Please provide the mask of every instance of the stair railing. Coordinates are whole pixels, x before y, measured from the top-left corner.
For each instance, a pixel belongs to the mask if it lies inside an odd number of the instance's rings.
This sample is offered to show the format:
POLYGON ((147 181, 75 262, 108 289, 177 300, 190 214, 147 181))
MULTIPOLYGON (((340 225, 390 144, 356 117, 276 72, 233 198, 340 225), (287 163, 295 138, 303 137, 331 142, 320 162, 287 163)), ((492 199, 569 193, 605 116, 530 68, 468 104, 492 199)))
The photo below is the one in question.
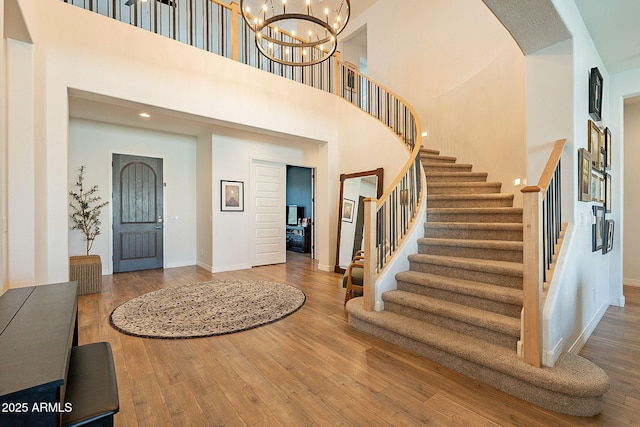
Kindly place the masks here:
POLYGON ((561 156, 566 143, 566 138, 555 142, 554 147, 539 181, 538 185, 524 187, 521 191, 523 195, 523 258, 524 262, 523 277, 523 308, 522 327, 523 357, 528 364, 540 368, 542 361, 542 335, 541 314, 545 298, 546 284, 550 283, 553 270, 554 257, 557 253, 563 229, 561 213, 561 156))
MULTIPOLYGON (((403 168, 379 200, 365 199, 365 222, 364 226, 365 268, 364 289, 365 309, 373 310, 376 297, 376 280, 400 248, 406 235, 413 227, 423 194, 419 139, 421 127, 417 114, 402 98, 381 86, 339 60, 339 54, 335 54, 328 60, 312 66, 295 67, 278 64, 263 57, 255 46, 253 30, 246 24, 237 2, 225 3, 220 0, 174 0, 141 2, 135 1, 127 7, 124 0, 60 0, 65 2, 222 56, 339 96, 371 115, 390 128, 403 143, 408 153, 408 159, 403 168)), ((273 36, 287 41, 304 40, 281 29, 273 36)))

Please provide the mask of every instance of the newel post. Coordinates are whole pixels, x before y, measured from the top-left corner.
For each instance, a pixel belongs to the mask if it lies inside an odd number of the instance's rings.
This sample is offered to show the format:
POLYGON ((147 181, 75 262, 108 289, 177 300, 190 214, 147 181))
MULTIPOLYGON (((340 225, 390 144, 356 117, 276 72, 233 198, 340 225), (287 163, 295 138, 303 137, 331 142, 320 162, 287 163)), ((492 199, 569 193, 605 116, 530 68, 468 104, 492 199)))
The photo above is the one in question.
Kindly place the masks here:
POLYGON ((525 362, 536 367, 540 367, 542 358, 541 331, 541 309, 543 289, 542 276, 543 278, 541 247, 542 216, 541 209, 543 195, 539 186, 530 186, 522 189, 523 199, 523 294, 523 354, 525 362))
POLYGON ((363 299, 364 297, 363 308, 366 311, 374 311, 375 307, 376 293, 376 207, 377 199, 373 198, 366 198, 364 201, 364 243, 363 247, 365 256, 364 265, 363 290, 363 299))

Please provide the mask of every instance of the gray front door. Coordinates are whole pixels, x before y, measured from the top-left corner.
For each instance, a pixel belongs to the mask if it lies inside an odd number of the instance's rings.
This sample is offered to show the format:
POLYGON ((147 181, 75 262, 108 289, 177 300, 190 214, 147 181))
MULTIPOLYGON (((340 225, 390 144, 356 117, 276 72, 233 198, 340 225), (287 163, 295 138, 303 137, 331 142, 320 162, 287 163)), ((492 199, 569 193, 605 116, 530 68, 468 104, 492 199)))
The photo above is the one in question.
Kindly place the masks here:
POLYGON ((163 268, 163 197, 162 159, 118 154, 113 154, 113 246, 113 273, 141 270, 163 268))

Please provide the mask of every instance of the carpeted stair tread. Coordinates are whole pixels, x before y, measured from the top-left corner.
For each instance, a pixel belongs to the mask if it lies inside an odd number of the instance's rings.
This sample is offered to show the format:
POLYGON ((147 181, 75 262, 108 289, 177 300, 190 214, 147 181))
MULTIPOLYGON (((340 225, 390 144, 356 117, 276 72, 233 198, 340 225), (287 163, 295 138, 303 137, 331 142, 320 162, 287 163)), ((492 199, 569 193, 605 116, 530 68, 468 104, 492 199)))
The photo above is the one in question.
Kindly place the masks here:
POLYGON ((413 271, 405 271, 397 274, 396 278, 398 282, 405 282, 420 286, 428 287, 491 300, 514 305, 522 306, 523 302, 523 291, 520 289, 509 288, 502 286, 498 286, 480 282, 437 275, 413 271))
POLYGON ((439 300, 425 296, 400 290, 393 290, 384 293, 382 297, 385 304, 392 303, 412 308, 412 309, 433 314, 493 331, 513 337, 516 339, 520 337, 520 320, 499 314, 447 301, 439 300))
POLYGON ((425 228, 458 229, 469 229, 495 231, 509 230, 514 231, 521 231, 523 227, 522 223, 477 223, 467 222, 463 223, 457 222, 425 222, 425 228))
POLYGON ((482 260, 478 259, 457 257, 422 254, 413 254, 408 257, 410 262, 416 262, 421 263, 434 264, 466 270, 471 270, 479 272, 487 272, 506 276, 523 277, 523 264, 514 262, 487 260, 482 260))
POLYGON ((439 155, 440 151, 438 150, 426 148, 422 147, 420 150, 420 153, 421 155, 426 154, 424 155, 428 154, 439 155))
POLYGON ((475 239, 480 237, 484 240, 522 241, 523 226, 522 223, 495 223, 453 222, 439 222, 433 221, 431 222, 426 222, 424 227, 425 231, 425 237, 455 239, 475 239))
MULTIPOLYGON (((536 368, 524 362, 514 351, 471 337, 387 311, 364 311, 362 307, 362 298, 356 298, 349 301, 346 307, 349 315, 368 323, 436 349, 512 377, 541 389, 576 397, 595 397, 603 395, 609 388, 608 376, 603 370, 588 360, 576 355, 563 353, 555 367, 536 368)), ((462 372, 462 373, 473 377, 473 372, 462 372)))
POLYGON ((472 164, 454 163, 449 163, 433 162, 428 159, 421 159, 423 165, 427 170, 431 169, 435 171, 435 170, 446 171, 460 171, 471 170, 473 165, 472 164))
POLYGON ((522 208, 506 207, 458 207, 454 208, 450 207, 427 207, 427 220, 431 222, 437 222, 441 221, 446 222, 487 223, 522 223, 522 208))
POLYGON ((429 182, 427 186, 429 195, 442 194, 447 194, 451 195, 458 194, 500 194, 502 184, 499 182, 449 182, 451 181, 443 182, 439 182, 429 182))
POLYGON ((514 194, 502 193, 496 194, 431 194, 426 197, 430 201, 456 200, 454 201, 462 200, 466 201, 481 200, 505 200, 512 201, 514 197, 514 194))
POLYGON ((482 182, 487 181, 488 173, 484 172, 451 171, 440 171, 426 170, 425 175, 428 183, 439 182, 482 182))
POLYGON ((448 163, 455 163, 457 159, 456 158, 456 157, 449 156, 445 156, 438 154, 425 153, 421 153, 421 160, 425 162, 448 163))
POLYGON ((465 248, 472 248, 492 250, 497 250, 520 251, 523 249, 523 242, 513 241, 489 240, 479 240, 457 239, 435 238, 418 238, 418 245, 454 246, 465 248))

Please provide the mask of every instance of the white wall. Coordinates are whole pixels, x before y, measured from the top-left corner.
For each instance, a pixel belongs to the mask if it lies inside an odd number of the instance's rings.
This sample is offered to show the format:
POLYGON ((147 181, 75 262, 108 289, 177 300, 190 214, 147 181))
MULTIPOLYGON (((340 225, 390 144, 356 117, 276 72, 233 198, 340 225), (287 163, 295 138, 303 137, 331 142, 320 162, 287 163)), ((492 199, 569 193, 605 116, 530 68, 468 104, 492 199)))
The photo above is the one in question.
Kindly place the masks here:
MULTIPOLYGON (((624 182, 628 184, 627 188, 635 188, 635 184, 640 182, 640 169, 635 164, 640 157, 640 102, 624 105, 624 133, 625 149, 624 182)), ((625 222, 624 233, 625 233, 624 244, 623 274, 624 284, 640 286, 640 265, 637 261, 638 245, 640 241, 640 222, 632 220, 625 222)), ((635 191, 625 191, 624 196, 624 218, 634 218, 640 210, 640 198, 635 191)))
MULTIPOLYGON (((623 224, 623 230, 616 229, 616 238, 623 249, 621 272, 625 284, 636 286, 640 284, 640 276, 636 275, 637 269, 637 244, 638 229, 635 225, 635 218, 638 211, 633 209, 638 205, 638 196, 635 186, 638 178, 635 163, 639 157, 638 142, 638 123, 640 117, 638 104, 624 104, 624 99, 639 96, 640 92, 640 69, 619 73, 613 76, 612 101, 611 110, 620 114, 620 126, 625 130, 614 147, 614 155, 622 169, 623 180, 620 192, 623 204, 622 214, 620 220, 623 224)), ((620 224, 616 223, 616 228, 620 224)))
MULTIPOLYGON (((623 305, 624 301, 618 270, 621 257, 620 241, 614 241, 614 250, 605 256, 600 251, 592 252, 592 203, 579 202, 577 194, 578 176, 576 169, 578 148, 587 148, 588 100, 589 71, 593 67, 598 67, 603 76, 604 84, 601 125, 610 127, 615 140, 621 139, 620 117, 610 108, 613 79, 608 73, 574 3, 563 1, 553 1, 555 6, 573 37, 570 48, 566 42, 548 49, 538 58, 527 59, 532 69, 554 71, 558 73, 562 82, 570 87, 572 104, 567 106, 567 88, 548 86, 548 90, 528 94, 528 104, 543 102, 552 105, 556 104, 572 112, 570 117, 560 111, 550 113, 560 115, 562 121, 572 126, 567 130, 568 146, 564 153, 563 168, 563 179, 571 185, 568 189, 563 185, 564 204, 570 203, 565 220, 573 224, 570 236, 565 242, 566 261, 561 269, 556 270, 543 313, 544 330, 543 345, 545 363, 553 364, 562 350, 578 353, 610 304, 623 305), (571 64, 571 75, 567 76, 567 68, 571 64), (542 64, 535 61, 547 62, 542 64)), ((612 175, 614 180, 613 211, 607 217, 616 220, 616 235, 623 226, 620 219, 622 205, 620 198, 622 159, 614 152, 612 175)), ((541 124, 548 118, 552 132, 543 138, 554 137, 566 129, 538 110, 538 119, 541 124)), ((531 149, 536 150, 536 143, 544 145, 544 141, 531 141, 531 149)), ((541 168, 543 164, 539 163, 533 167, 541 168)))
MULTIPOLYGON (((212 137, 213 145, 212 151, 213 189, 212 201, 213 205, 213 254, 212 271, 216 272, 248 268, 252 267, 251 248, 250 221, 252 212, 251 205, 251 160, 259 160, 306 167, 316 167, 318 163, 318 143, 282 139, 267 135, 231 130, 218 129, 212 137), (245 212, 221 212, 220 207, 220 180, 244 181, 245 203, 245 212)), ((326 223, 326 218, 320 218, 320 223, 326 223)), ((282 205, 283 221, 285 210, 282 205)))
POLYGON ((210 271, 212 270, 213 258, 212 250, 213 246, 213 231, 212 227, 213 221, 212 213, 213 211, 212 196, 213 192, 212 183, 212 138, 211 134, 197 136, 196 161, 196 171, 197 177, 196 181, 197 231, 197 265, 210 271))
MULTIPOLYGON (((32 204, 10 195, 8 206, 25 207, 21 212, 24 218, 31 218, 23 228, 11 227, 9 231, 35 239, 34 249, 17 264, 40 283, 66 280, 68 276, 68 214, 67 203, 69 159, 68 142, 68 88, 192 115, 253 133, 274 135, 300 143, 313 143, 317 152, 317 231, 316 251, 321 269, 332 270, 335 259, 338 185, 342 166, 348 172, 383 167, 391 180, 403 166, 406 158, 405 150, 388 129, 369 116, 335 96, 179 43, 55 0, 20 0, 24 16, 35 43, 33 51, 33 108, 24 109, 14 106, 20 114, 14 121, 33 120, 33 133, 24 144, 27 156, 9 156, 7 162, 29 179, 25 191, 33 193, 32 204), (74 22, 62 27, 59 22, 74 22)), ((216 252, 215 217, 212 236, 211 268, 246 265, 244 258, 228 259, 216 252)), ((239 151, 267 160, 284 161, 275 149, 255 152, 247 145, 239 151)), ((226 179, 231 174, 219 175, 213 167, 211 205, 216 206, 219 179, 226 179)), ((212 166, 217 160, 216 148, 223 151, 232 147, 212 147, 212 166)), ((305 159, 288 163, 310 167, 312 162, 305 159)), ((9 253, 21 244, 16 238, 9 242, 9 253)), ((17 136, 8 141, 9 146, 20 143, 17 136)), ((206 208, 198 219, 206 218, 209 212, 206 208)), ((12 174, 9 185, 18 185, 12 174)), ((245 173, 241 164, 235 175, 245 173)), ((205 251, 202 262, 207 265, 208 257, 205 251)), ((15 65, 26 67, 24 60, 15 65)))
MULTIPOLYGON (((502 182, 504 192, 514 192, 514 178, 526 177, 525 78, 525 61, 523 55, 510 35, 481 1, 455 0, 405 0, 400 8, 396 0, 379 0, 348 25, 343 39, 366 24, 368 41, 368 75, 405 99, 418 113, 424 131, 430 133, 424 143, 427 147, 440 150, 442 154, 458 157, 458 162, 474 164, 474 171, 489 171, 489 180, 502 182)), ((516 193, 516 204, 521 203, 521 197, 516 193)))
POLYGON ((7 275, 6 247, 7 243, 7 230, 6 193, 6 177, 5 173, 6 169, 6 94, 6 51, 5 46, 6 42, 4 28, 4 0, 0 0, 0 32, 4 37, 0 41, 0 171, 4 171, 0 174, 0 296, 6 291, 8 284, 6 279, 7 275))
MULTIPOLYGON (((123 154, 159 158, 163 159, 163 181, 165 185, 163 199, 164 227, 164 267, 168 268, 196 264, 196 226, 196 137, 174 134, 71 118, 69 122, 69 138, 68 181, 69 189, 74 185, 80 165, 86 166, 85 183, 90 186, 98 185, 98 195, 111 203, 101 211, 102 234, 95 240, 91 253, 102 256, 103 274, 113 273, 112 253, 113 239, 111 226, 112 222, 112 170, 111 163, 113 154, 123 154)), ((83 234, 79 231, 69 230, 69 255, 84 255, 85 249, 83 234)))

